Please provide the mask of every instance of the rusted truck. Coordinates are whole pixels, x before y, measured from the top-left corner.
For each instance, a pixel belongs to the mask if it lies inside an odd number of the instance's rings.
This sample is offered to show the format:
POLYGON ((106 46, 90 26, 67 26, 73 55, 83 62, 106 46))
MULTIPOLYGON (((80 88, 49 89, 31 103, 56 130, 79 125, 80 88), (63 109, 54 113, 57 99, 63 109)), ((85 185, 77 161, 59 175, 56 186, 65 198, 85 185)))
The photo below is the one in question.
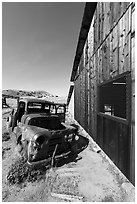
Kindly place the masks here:
POLYGON ((8 130, 10 134, 12 140, 15 145, 17 145, 19 153, 26 158, 28 165, 36 165, 42 163, 48 163, 53 161, 53 159, 62 157, 67 155, 75 151, 76 135, 78 130, 75 125, 67 125, 65 122, 65 115, 66 109, 65 104, 59 104, 41 99, 33 98, 24 98, 19 100, 18 106, 16 111, 12 110, 11 114, 8 120, 8 130))

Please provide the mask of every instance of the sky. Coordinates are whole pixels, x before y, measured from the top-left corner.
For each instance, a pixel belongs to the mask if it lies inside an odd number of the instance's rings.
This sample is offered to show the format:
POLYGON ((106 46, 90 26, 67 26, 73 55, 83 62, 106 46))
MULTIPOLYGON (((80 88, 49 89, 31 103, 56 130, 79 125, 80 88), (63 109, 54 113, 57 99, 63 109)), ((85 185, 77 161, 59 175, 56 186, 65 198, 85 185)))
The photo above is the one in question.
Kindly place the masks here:
POLYGON ((3 2, 2 5, 2 89, 37 90, 43 90, 56 95, 63 96, 67 96, 69 91, 71 74, 81 25, 85 4, 85 2, 3 2))

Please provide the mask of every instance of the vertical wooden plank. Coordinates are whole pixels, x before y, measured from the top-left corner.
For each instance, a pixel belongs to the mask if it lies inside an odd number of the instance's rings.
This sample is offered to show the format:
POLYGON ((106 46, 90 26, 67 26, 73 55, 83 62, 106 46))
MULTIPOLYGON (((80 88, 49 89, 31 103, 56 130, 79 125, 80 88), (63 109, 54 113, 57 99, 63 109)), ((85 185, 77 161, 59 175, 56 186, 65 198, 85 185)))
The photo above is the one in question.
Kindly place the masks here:
POLYGON ((76 121, 76 103, 75 105, 76 101, 76 81, 74 84, 74 118, 76 121))
POLYGON ((123 44, 122 45, 123 49, 122 47, 123 51, 123 74, 126 70, 125 69, 125 45, 126 41, 125 43, 126 37, 125 33, 126 35, 126 24, 125 19, 125 15, 124 13, 123 20, 123 44))
POLYGON ((116 144, 117 146, 116 141, 117 130, 116 126, 117 126, 115 121, 108 119, 106 119, 106 132, 107 134, 105 135, 108 148, 108 154, 111 159, 115 164, 117 163, 116 158, 116 144))
POLYGON ((106 62, 107 66, 106 75, 106 79, 110 79, 110 35, 109 35, 106 40, 107 50, 106 62))
POLYGON ((95 66, 94 62, 95 58, 95 55, 93 55, 93 66, 92 79, 91 78, 92 82, 92 107, 91 105, 92 111, 92 125, 93 139, 94 137, 94 70, 95 66))
POLYGON ((76 89, 77 87, 76 92, 77 96, 76 103, 75 102, 76 106, 75 105, 76 108, 76 114, 78 122, 79 120, 79 91, 80 87, 79 86, 79 77, 76 82, 76 89))
POLYGON ((102 79, 102 60, 101 47, 100 47, 98 51, 99 51, 99 64, 98 62, 99 66, 98 68, 99 74, 99 76, 98 74, 99 78, 99 83, 101 83, 102 79))
POLYGON ((80 93, 79 95, 80 91, 80 75, 77 80, 77 93, 78 95, 76 105, 77 103, 77 111, 78 111, 77 113, 78 123, 80 119, 80 114, 79 110, 80 106, 80 93))
POLYGON ((103 34, 102 32, 103 36, 103 41, 105 37, 105 4, 103 2, 103 34))
POLYGON ((85 128, 88 133, 87 129, 88 117, 88 87, 87 76, 88 70, 87 69, 88 63, 85 68, 85 128))
POLYGON ((127 72, 125 71, 130 71, 131 70, 130 61, 130 50, 131 38, 131 34, 128 34, 125 39, 124 52, 124 71, 127 72))
POLYGON ((132 8, 131 17, 131 38, 132 36, 131 41, 131 72, 132 80, 135 80, 135 4, 132 8))
POLYGON ((120 16, 120 9, 119 2, 113 2, 114 12, 114 22, 116 23, 118 20, 120 16))
POLYGON ((132 37, 131 42, 131 70, 132 80, 135 80, 135 37, 136 36, 132 37))
POLYGON ((112 29, 113 26, 113 21, 114 15, 113 6, 113 2, 110 2, 110 14, 111 12, 110 19, 110 25, 112 29))
POLYGON ((94 61, 94 138, 96 142, 97 127, 97 72, 98 66, 97 68, 98 64, 98 57, 97 59, 98 54, 96 51, 94 61))
POLYGON ((132 89, 131 98, 132 107, 131 112, 131 123, 134 124, 135 122, 135 80, 132 80, 131 82, 132 84, 132 88, 131 91, 132 89))
POLYGON ((119 25, 115 26, 114 31, 114 42, 115 42, 113 47, 114 57, 115 55, 114 60, 114 76, 118 75, 118 58, 119 60, 118 55, 118 46, 119 42, 118 33, 119 28, 118 30, 118 26, 119 25))
POLYGON ((106 68, 107 66, 106 62, 107 54, 107 50, 106 41, 105 41, 102 46, 102 75, 103 83, 106 79, 106 68))
POLYGON ((91 59, 90 68, 90 81, 89 79, 90 87, 90 133, 92 136, 92 111, 91 107, 92 101, 92 82, 91 77, 92 79, 91 72, 92 65, 92 61, 91 59))
POLYGON ((131 31, 131 5, 126 12, 125 15, 125 24, 126 22, 125 29, 125 36, 127 36, 131 31))
POLYGON ((86 66, 83 71, 83 79, 84 87, 83 91, 84 105, 84 117, 83 115, 84 123, 84 127, 86 130, 86 125, 87 121, 85 120, 87 120, 86 115, 87 111, 86 113, 86 105, 87 107, 86 103, 87 105, 86 91, 86 66))
POLYGON ((92 111, 92 101, 93 97, 92 88, 92 81, 90 77, 90 128, 91 136, 93 134, 92 123, 92 114, 93 116, 92 111))
POLYGON ((118 26, 119 25, 115 26, 113 30, 111 35, 110 48, 110 62, 111 60, 110 65, 111 63, 110 72, 110 77, 113 77, 117 75, 118 73, 118 58, 119 60, 118 55, 118 26), (113 57, 113 61, 112 63, 112 59, 113 57))
POLYGON ((120 14, 121 16, 124 12, 125 8, 124 6, 125 2, 120 2, 120 14))
POLYGON ((135 5, 132 9, 132 17, 131 15, 132 21, 132 33, 135 32, 135 5))
POLYGON ((84 75, 83 74, 84 70, 83 68, 81 75, 81 107, 80 105, 81 109, 81 123, 84 128, 84 117, 85 113, 84 115, 85 104, 84 106, 85 102, 84 91, 84 75))
POLYGON ((108 36, 102 46, 102 68, 103 82, 109 79, 109 72, 110 66, 109 67, 110 62, 109 64, 110 54, 110 37, 108 36))
POLYGON ((95 10, 94 17, 94 53, 97 47, 97 10, 95 10))
POLYGON ((99 82, 100 78, 99 80, 100 71, 99 73, 100 67, 100 61, 99 48, 97 51, 98 66, 97 69, 97 82, 99 85, 100 80, 99 82))
POLYGON ((103 36, 104 22, 104 17, 103 4, 104 3, 100 2, 100 44, 103 40, 103 36))
POLYGON ((77 80, 75 82, 74 97, 75 97, 74 103, 74 107, 75 109, 74 110, 75 114, 75 118, 78 122, 79 118, 79 110, 78 112, 79 106, 79 102, 78 104, 79 100, 79 78, 77 78, 77 80))
POLYGON ((112 75, 111 73, 113 73, 113 63, 114 65, 113 58, 113 40, 114 36, 113 38, 113 32, 111 32, 109 36, 110 36, 110 59, 109 64, 110 62, 110 69, 109 67, 110 71, 109 74, 111 79, 112 75))
POLYGON ((78 96, 76 104, 77 104, 77 109, 78 113, 77 111, 78 122, 80 122, 80 110, 79 112, 80 106, 80 74, 77 80, 77 85, 78 83, 77 88, 77 92, 78 96))
POLYGON ((107 2, 106 5, 106 23, 107 27, 106 34, 107 36, 110 30, 110 2, 107 2))
POLYGON ((82 73, 81 71, 80 78, 80 109, 79 107, 80 115, 80 122, 83 127, 82 120, 83 111, 82 100, 82 73))
POLYGON ((123 73, 124 69, 124 31, 123 33, 124 27, 124 18, 123 16, 120 20, 119 25, 119 74, 123 73))
POLYGON ((124 52, 124 71, 130 71, 131 69, 130 63, 131 59, 131 54, 130 56, 131 50, 131 5, 126 12, 125 15, 125 37, 124 52))
POLYGON ((82 106, 83 108, 82 103, 82 73, 81 71, 80 78, 80 104, 79 108, 80 114, 80 122, 83 127, 82 120, 82 115, 83 111, 82 106))
POLYGON ((95 15, 94 24, 94 32, 95 30, 94 35, 94 40, 95 38, 94 45, 94 53, 97 48, 98 44, 98 21, 97 16, 98 18, 98 12, 96 7, 95 14, 94 17, 95 15))
POLYGON ((116 143, 115 148, 115 163, 118 167, 119 163, 119 150, 120 152, 119 147, 119 128, 117 122, 115 122, 115 132, 116 130, 115 139, 115 145, 116 143))
POLYGON ((78 104, 79 106, 78 101, 79 96, 78 93, 78 77, 75 83, 76 85, 75 89, 76 97, 76 101, 74 101, 74 105, 75 103, 74 107, 75 105, 75 114, 77 122, 78 120, 78 104))
POLYGON ((89 84, 90 86, 89 81, 89 64, 88 62, 87 73, 87 132, 90 133, 89 130, 90 119, 89 117, 90 111, 89 112, 90 109, 90 105, 89 107, 90 103, 90 90, 89 92, 90 88, 89 84))
POLYGON ((93 50, 94 40, 94 30, 93 26, 94 20, 94 16, 89 30, 88 37, 88 52, 89 60, 93 54, 93 50))
POLYGON ((135 123, 132 123, 131 128, 131 135, 132 137, 130 149, 130 180, 133 184, 134 186, 135 184, 135 123))
POLYGON ((91 134, 91 127, 90 123, 91 119, 91 107, 90 109, 91 103, 91 90, 90 86, 91 88, 90 74, 90 69, 91 65, 90 67, 91 62, 91 58, 90 57, 89 64, 89 111, 88 109, 89 113, 89 117, 88 126, 90 136, 91 134))
POLYGON ((94 119, 95 121, 94 112, 94 75, 95 71, 94 73, 95 67, 95 62, 94 61, 95 59, 94 54, 91 61, 91 70, 90 75, 91 73, 90 77, 91 75, 90 80, 90 86, 91 84, 90 89, 90 94, 91 92, 90 100, 91 104, 90 105, 90 119, 91 131, 93 138, 95 133, 94 130, 94 119))
POLYGON ((86 65, 83 71, 83 96, 84 102, 83 106, 84 108, 84 112, 83 116, 84 124, 83 122, 85 130, 87 130, 87 94, 86 96, 87 90, 85 89, 87 89, 86 74, 86 65))
POLYGON ((97 141, 100 147, 103 149, 103 142, 104 144, 103 138, 104 134, 103 136, 103 117, 99 116, 98 115, 97 122, 98 125, 97 130, 97 141))
POLYGON ((85 129, 85 79, 84 75, 85 69, 84 67, 82 74, 82 96, 81 101, 82 115, 82 125, 85 129))
POLYGON ((107 34, 107 19, 106 6, 107 2, 105 3, 103 3, 103 9, 104 19, 103 32, 103 40, 104 40, 107 34))
POLYGON ((128 137, 129 133, 128 130, 128 126, 124 124, 120 123, 122 124, 119 124, 119 167, 126 176, 129 177, 129 144, 128 137))
POLYGON ((109 129, 108 127, 107 129, 107 124, 109 128, 109 124, 108 125, 109 121, 110 120, 106 120, 108 119, 102 117, 103 119, 103 131, 102 129, 103 135, 103 149, 108 156, 109 154, 109 139, 108 141, 109 137, 108 138, 109 134, 109 129))
POLYGON ((112 28, 117 22, 121 14, 120 12, 121 10, 120 9, 121 1, 120 3, 118 2, 110 2, 110 15, 111 13, 110 18, 110 27, 112 28))
POLYGON ((102 71, 102 45, 99 49, 99 82, 102 83, 103 82, 102 71))
POLYGON ((95 35, 96 41, 96 50, 98 46, 98 5, 97 3, 96 12, 96 37, 95 35))
POLYGON ((101 41, 101 32, 100 34, 101 27, 101 23, 100 25, 101 20, 100 17, 101 19, 100 7, 101 9, 100 4, 100 2, 98 2, 97 7, 97 47, 100 45, 101 41))
POLYGON ((77 100, 77 110, 78 112, 77 111, 78 122, 80 122, 80 110, 79 112, 80 106, 80 75, 78 78, 77 91, 78 95, 77 100))
POLYGON ((98 13, 97 17, 97 21, 98 27, 97 25, 98 29, 98 47, 100 44, 100 25, 101 27, 100 20, 100 15, 101 17, 100 8, 100 2, 98 2, 97 7, 97 12, 98 10, 97 14, 98 13))

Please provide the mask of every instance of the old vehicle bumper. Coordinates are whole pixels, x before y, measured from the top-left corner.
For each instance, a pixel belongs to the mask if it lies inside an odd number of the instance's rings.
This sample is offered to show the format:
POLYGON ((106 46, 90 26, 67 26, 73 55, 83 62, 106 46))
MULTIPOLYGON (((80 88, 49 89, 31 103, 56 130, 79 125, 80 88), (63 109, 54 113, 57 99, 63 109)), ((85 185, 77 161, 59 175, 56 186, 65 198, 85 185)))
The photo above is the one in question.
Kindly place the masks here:
POLYGON ((38 161, 27 161, 27 164, 30 166, 44 165, 48 166, 52 166, 52 160, 56 160, 61 159, 67 157, 71 154, 71 151, 68 151, 68 152, 60 154, 61 155, 56 155, 53 159, 53 157, 48 158, 38 161))

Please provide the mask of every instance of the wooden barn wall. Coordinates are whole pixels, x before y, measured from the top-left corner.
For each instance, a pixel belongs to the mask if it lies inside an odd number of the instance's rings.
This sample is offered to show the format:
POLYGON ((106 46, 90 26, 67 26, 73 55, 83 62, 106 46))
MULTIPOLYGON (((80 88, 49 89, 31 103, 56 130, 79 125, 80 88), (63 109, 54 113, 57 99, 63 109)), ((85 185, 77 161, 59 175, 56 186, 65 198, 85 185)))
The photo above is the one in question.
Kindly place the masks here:
POLYGON ((131 82, 132 85, 131 90, 131 108, 131 132, 130 149, 130 178, 134 183, 135 175, 135 3, 134 5, 133 3, 131 12, 132 17, 131 22, 132 23, 131 28, 131 79, 132 77, 131 82))
POLYGON ((86 78, 85 74, 86 70, 84 68, 81 73, 78 77, 75 83, 74 90, 74 107, 75 105, 74 111, 74 115, 76 120, 85 128, 85 121, 86 121, 85 117, 86 111, 85 112, 86 108, 86 104, 85 89, 86 89, 85 84, 86 86, 85 82, 86 78))
POLYGON ((98 93, 97 87, 101 84, 119 75, 128 71, 131 75, 131 121, 130 156, 130 180, 134 182, 135 174, 135 168, 134 164, 135 156, 135 16, 135 4, 127 2, 99 2, 97 6, 89 31, 79 66, 77 77, 75 81, 74 96, 74 114, 75 118, 86 130, 97 142, 97 124, 98 102, 98 93))
MULTIPOLYGON (((77 92, 76 87, 79 89, 78 92, 79 96, 84 98, 78 102, 82 109, 82 114, 85 109, 84 116, 90 122, 83 122, 83 126, 87 128, 85 129, 96 138, 96 130, 93 130, 94 125, 96 125, 97 99, 96 97, 97 93, 97 85, 110 79, 118 75, 127 71, 131 71, 130 61, 131 59, 131 4, 128 2, 109 2, 105 3, 99 2, 97 6, 91 26, 89 32, 88 36, 81 59, 79 66, 79 70, 80 74, 76 79, 75 84, 80 83, 78 87, 75 85, 75 92, 77 92), (89 103, 86 107, 85 102, 89 101, 89 103), (87 97, 87 89, 90 95, 87 97), (86 87, 90 84, 90 88, 86 87), (85 69, 89 71, 82 70, 85 68, 85 69), (92 107, 96 106, 95 109, 92 107), (85 90, 85 94, 83 93, 85 90)), ((80 118, 81 123, 85 119, 80 118)), ((79 108, 75 107, 76 111, 79 108)))
POLYGON ((95 14, 94 29, 94 38, 96 38, 95 42, 94 43, 94 53, 98 52, 98 84, 99 84, 127 71, 131 71, 130 61, 131 39, 131 6, 129 6, 127 2, 125 4, 118 2, 109 2, 105 3, 98 3, 97 9, 95 14), (124 12, 122 16, 121 10, 117 9, 122 7, 120 6, 123 5, 123 9, 122 9, 124 12), (115 13, 116 11, 117 15, 109 15, 115 13), (98 26, 98 25, 100 21, 101 26, 98 26), (103 14, 100 12, 103 11, 103 14))

